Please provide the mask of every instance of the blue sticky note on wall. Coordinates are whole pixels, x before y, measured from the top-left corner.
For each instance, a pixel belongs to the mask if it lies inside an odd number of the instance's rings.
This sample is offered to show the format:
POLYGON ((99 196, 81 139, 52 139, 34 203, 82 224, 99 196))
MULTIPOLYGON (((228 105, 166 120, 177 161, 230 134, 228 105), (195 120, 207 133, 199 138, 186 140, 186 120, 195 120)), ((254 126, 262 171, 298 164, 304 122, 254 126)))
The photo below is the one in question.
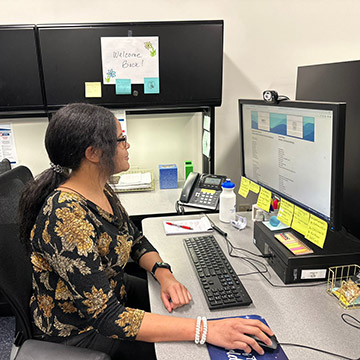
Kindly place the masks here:
POLYGON ((126 94, 127 95, 131 94, 131 79, 116 79, 116 94, 118 95, 122 95, 126 94))
POLYGON ((147 94, 159 94, 160 90, 159 85, 159 78, 144 78, 144 93, 147 94))

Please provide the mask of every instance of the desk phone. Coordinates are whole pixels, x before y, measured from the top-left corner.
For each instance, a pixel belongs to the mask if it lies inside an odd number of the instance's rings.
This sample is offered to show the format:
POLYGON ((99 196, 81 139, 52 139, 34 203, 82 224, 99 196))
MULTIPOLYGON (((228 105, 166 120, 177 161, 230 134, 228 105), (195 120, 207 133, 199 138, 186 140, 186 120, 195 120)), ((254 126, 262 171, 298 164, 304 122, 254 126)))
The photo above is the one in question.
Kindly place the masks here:
POLYGON ((186 180, 180 197, 179 204, 194 207, 202 208, 212 210, 216 210, 218 205, 220 193, 222 192, 221 184, 226 181, 226 176, 221 175, 207 174, 200 174, 195 172, 191 172, 186 180))

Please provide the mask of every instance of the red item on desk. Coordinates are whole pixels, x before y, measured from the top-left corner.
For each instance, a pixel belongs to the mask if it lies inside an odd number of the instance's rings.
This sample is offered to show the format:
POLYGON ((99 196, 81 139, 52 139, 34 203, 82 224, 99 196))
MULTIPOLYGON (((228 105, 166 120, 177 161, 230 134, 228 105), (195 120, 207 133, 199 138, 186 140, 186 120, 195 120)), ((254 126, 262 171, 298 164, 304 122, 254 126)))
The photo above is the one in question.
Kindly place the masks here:
POLYGON ((274 210, 278 209, 278 207, 279 201, 276 199, 274 200, 272 205, 274 210))
POLYGON ((166 224, 173 226, 179 227, 185 229, 189 230, 193 230, 191 227, 183 225, 181 225, 169 222, 166 222, 166 224))

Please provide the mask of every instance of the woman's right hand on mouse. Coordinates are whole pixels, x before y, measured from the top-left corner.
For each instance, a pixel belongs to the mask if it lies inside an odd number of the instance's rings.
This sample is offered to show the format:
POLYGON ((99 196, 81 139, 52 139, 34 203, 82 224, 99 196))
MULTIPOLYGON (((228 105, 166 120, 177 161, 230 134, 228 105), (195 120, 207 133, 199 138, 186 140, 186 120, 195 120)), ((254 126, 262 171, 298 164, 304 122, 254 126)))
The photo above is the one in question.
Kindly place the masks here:
POLYGON ((229 349, 240 349, 247 353, 251 353, 252 349, 261 355, 263 355, 264 351, 254 339, 246 335, 247 334, 254 335, 266 344, 271 345, 271 341, 266 335, 272 336, 274 334, 272 330, 262 322, 258 320, 239 318, 228 318, 221 320, 214 320, 208 321, 208 332, 206 341, 211 344, 229 349))

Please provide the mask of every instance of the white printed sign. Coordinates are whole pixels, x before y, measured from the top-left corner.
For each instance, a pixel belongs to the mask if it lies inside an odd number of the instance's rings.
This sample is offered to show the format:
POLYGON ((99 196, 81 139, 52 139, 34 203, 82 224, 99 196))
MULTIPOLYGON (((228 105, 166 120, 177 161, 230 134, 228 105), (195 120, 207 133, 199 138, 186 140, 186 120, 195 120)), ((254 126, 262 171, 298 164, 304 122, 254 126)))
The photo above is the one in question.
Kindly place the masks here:
POLYGON ((2 158, 7 158, 11 163, 12 164, 17 164, 17 156, 15 144, 14 139, 13 129, 11 124, 0 124, 0 160, 4 159, 2 158))
POLYGON ((103 70, 103 84, 116 84, 116 79, 130 79, 132 84, 144 84, 144 78, 159 78, 159 37, 101 37, 102 64, 103 70))

